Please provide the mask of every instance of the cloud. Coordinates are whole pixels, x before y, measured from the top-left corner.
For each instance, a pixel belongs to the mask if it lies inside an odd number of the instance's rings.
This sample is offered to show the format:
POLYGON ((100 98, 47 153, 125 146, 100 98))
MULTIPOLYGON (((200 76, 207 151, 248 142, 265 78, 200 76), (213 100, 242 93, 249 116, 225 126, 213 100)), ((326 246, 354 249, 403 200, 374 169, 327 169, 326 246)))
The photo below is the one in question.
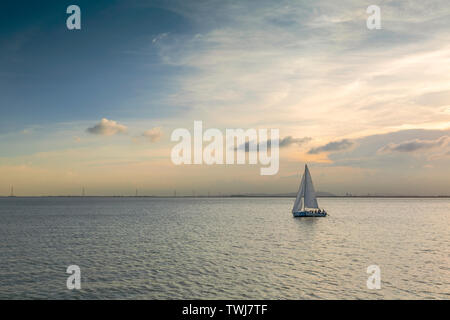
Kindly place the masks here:
POLYGON ((125 133, 127 132, 127 127, 112 120, 109 120, 105 118, 103 118, 99 123, 94 126, 87 129, 87 132, 92 134, 108 136, 111 136, 116 134, 125 133))
POLYGON ((435 107, 446 106, 450 105, 450 90, 446 90, 448 91, 429 92, 417 97, 415 100, 415 102, 421 105, 430 106, 435 107))
POLYGON ((301 145, 306 143, 312 140, 313 139, 309 137, 297 138, 293 138, 292 136, 288 136, 280 140, 279 145, 281 147, 285 147, 289 146, 293 144, 301 145))
POLYGON ((152 43, 155 44, 159 41, 163 39, 168 36, 169 33, 163 33, 159 34, 155 37, 153 38, 152 43))
POLYGON ((354 145, 354 142, 351 141, 347 139, 342 139, 344 140, 330 142, 322 146, 310 149, 307 154, 317 154, 325 152, 331 152, 342 151, 348 149, 354 145))
POLYGON ((403 142, 397 144, 391 143, 379 149, 379 153, 398 152, 413 152, 421 150, 430 149, 443 146, 447 144, 450 140, 450 136, 443 136, 439 138, 434 140, 424 140, 416 139, 403 142))
MULTIPOLYGON (((298 138, 294 138, 291 136, 286 136, 286 137, 280 140, 279 143, 279 148, 283 148, 295 144, 299 146, 304 144, 313 139, 309 137, 298 138)), ((248 141, 243 144, 235 148, 235 150, 245 150, 245 152, 249 152, 249 143, 248 141)), ((271 148, 271 140, 267 140, 267 148, 271 148)), ((257 147, 258 149, 258 145, 257 143, 257 147)))
POLYGON ((450 158, 450 151, 446 151, 448 152, 445 152, 441 154, 433 154, 428 157, 428 160, 432 161, 437 160, 446 159, 450 158))
POLYGON ((160 127, 156 127, 146 131, 141 135, 146 138, 151 142, 155 142, 159 141, 162 136, 162 132, 160 127))
POLYGON ((325 1, 283 1, 284 5, 264 0, 264 6, 252 1, 229 2, 193 3, 173 10, 200 25, 199 34, 173 34, 158 41, 157 51, 163 63, 172 66, 186 68, 187 72, 174 75, 175 91, 163 102, 176 106, 188 106, 193 118, 200 116, 212 122, 215 127, 241 127, 244 122, 246 126, 281 127, 291 135, 307 134, 328 141, 345 137, 355 137, 384 132, 405 125, 414 128, 450 120, 450 113, 429 106, 444 104, 450 90, 450 74, 442 67, 450 62, 450 48, 447 44, 449 23, 446 17, 450 12, 444 1, 436 0, 432 9, 418 1, 390 2, 383 4, 383 18, 390 22, 383 25, 383 32, 370 32, 364 25, 368 16, 357 0, 349 0, 344 3, 325 1), (306 131, 299 131, 299 123, 306 125, 306 131), (264 113, 264 120, 257 116, 264 113), (228 117, 237 113, 240 117, 228 117))

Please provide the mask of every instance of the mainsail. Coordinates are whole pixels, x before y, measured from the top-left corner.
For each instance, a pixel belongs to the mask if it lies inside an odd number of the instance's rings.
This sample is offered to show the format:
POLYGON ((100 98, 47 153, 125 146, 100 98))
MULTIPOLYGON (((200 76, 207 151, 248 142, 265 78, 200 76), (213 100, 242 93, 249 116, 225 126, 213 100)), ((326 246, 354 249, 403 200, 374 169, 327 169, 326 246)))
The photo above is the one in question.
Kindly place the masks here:
POLYGON ((305 166, 305 171, 304 175, 306 176, 305 181, 305 191, 304 198, 305 208, 310 208, 319 209, 318 204, 311 176, 308 168, 306 164, 305 166))
POLYGON ((302 211, 302 209, 310 208, 313 209, 319 209, 318 204, 311 176, 307 165, 305 165, 305 171, 303 175, 297 195, 292 211, 293 212, 297 212, 302 211))

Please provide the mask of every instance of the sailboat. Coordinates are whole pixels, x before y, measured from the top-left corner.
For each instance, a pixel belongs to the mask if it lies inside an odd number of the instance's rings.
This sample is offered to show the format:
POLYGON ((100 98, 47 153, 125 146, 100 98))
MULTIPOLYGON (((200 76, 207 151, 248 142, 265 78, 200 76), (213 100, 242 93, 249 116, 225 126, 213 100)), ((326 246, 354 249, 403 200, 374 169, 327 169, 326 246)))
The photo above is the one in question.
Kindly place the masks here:
POLYGON ((319 208, 311 176, 308 168, 305 163, 305 169, 299 188, 294 205, 292 211, 294 217, 325 217, 327 214, 325 210, 319 208))
POLYGON ((16 197, 14 194, 14 188, 12 184, 11 187, 10 185, 11 191, 9 197, 16 197))

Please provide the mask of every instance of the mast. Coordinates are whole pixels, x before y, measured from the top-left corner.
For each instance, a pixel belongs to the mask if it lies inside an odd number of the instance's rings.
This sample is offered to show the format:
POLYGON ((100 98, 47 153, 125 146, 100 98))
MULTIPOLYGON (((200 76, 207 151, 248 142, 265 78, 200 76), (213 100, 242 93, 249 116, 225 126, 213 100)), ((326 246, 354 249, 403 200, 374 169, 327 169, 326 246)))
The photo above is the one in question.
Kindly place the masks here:
POLYGON ((10 197, 14 197, 14 188, 12 184, 11 186, 10 197))

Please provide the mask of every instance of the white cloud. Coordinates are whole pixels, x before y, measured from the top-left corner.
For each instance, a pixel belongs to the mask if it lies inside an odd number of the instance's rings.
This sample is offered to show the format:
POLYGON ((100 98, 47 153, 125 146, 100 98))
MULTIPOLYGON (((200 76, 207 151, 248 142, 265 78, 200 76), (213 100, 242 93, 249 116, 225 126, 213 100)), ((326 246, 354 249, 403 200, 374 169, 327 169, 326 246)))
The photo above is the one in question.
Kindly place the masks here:
POLYGON ((163 39, 169 35, 169 33, 163 33, 159 34, 155 37, 153 38, 152 43, 155 44, 159 41, 163 39))
POLYGON ((87 132, 93 134, 108 136, 111 136, 116 134, 125 133, 127 132, 127 127, 115 121, 106 119, 107 118, 103 118, 99 123, 94 126, 87 129, 87 132))
POLYGON ((157 142, 161 139, 162 135, 162 131, 160 127, 156 127, 146 131, 141 135, 146 138, 151 142, 157 142))

